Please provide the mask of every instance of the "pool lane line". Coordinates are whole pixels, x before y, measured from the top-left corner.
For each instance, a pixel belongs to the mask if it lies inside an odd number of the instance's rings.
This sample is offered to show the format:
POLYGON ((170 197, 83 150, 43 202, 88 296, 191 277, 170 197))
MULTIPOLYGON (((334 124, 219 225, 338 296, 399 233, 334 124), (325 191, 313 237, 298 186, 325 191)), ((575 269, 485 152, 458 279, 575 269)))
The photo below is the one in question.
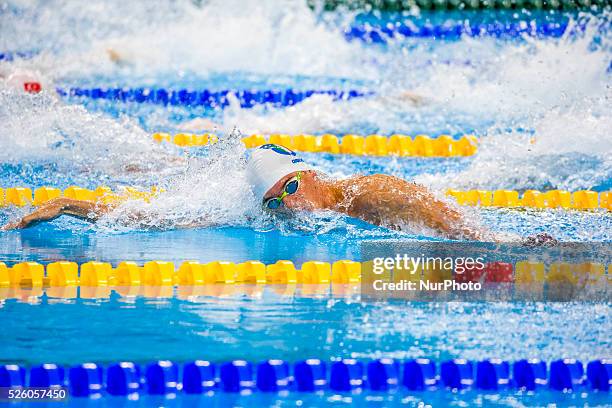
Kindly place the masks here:
MULTIPOLYGON (((329 95, 336 101, 345 101, 377 95, 374 91, 351 89, 353 90, 294 90, 290 88, 279 90, 207 90, 148 88, 141 87, 133 88, 128 87, 118 88, 84 88, 76 87, 64 89, 59 87, 55 90, 61 97, 80 98, 88 98, 92 100, 103 100, 117 102, 148 103, 166 106, 180 106, 194 108, 201 107, 209 109, 223 109, 229 106, 232 98, 237 101, 241 108, 252 108, 259 105, 268 105, 276 107, 286 107, 293 106, 315 95, 329 95)), ((452 65, 450 61, 427 61, 425 65, 441 64, 452 65)), ((457 64, 464 66, 473 66, 472 61, 458 61, 457 64)), ((612 59, 606 69, 607 74, 612 72, 612 59)))
POLYGON ((159 286, 233 284, 247 283, 258 284, 321 284, 328 285, 332 283, 345 284, 359 284, 361 277, 361 263, 348 260, 343 260, 332 263, 316 261, 305 262, 299 270, 292 262, 282 260, 268 265, 258 261, 248 261, 240 263, 221 261, 202 263, 195 261, 185 261, 176 269, 173 262, 157 261, 146 262, 142 265, 129 261, 119 263, 115 269, 110 263, 91 261, 79 265, 74 262, 61 261, 44 265, 34 262, 17 263, 10 268, 0 261, 0 287, 24 286, 29 287, 101 286, 159 286))
POLYGON ((374 95, 374 92, 354 89, 350 90, 295 90, 291 88, 276 90, 203 90, 152 88, 85 88, 73 87, 71 88, 56 88, 57 93, 61 96, 70 97, 84 97, 96 100, 106 100, 127 102, 160 104, 166 106, 181 106, 214 108, 224 108, 230 105, 230 100, 233 98, 238 101, 241 107, 248 108, 263 104, 267 104, 279 107, 294 105, 314 95, 327 95, 332 97, 336 100, 347 100, 374 95))
POLYGON ((124 298, 161 299, 179 299, 187 301, 196 301, 203 298, 245 298, 260 299, 269 296, 286 299, 316 298, 347 299, 358 299, 361 294, 360 284, 258 284, 248 283, 226 284, 185 285, 161 286, 152 285, 90 286, 62 286, 34 287, 20 286, 0 287, 0 300, 13 299, 19 302, 35 305, 40 304, 44 299, 89 300, 95 300, 110 299, 114 297, 124 298))
POLYGON ((39 51, 33 50, 27 51, 8 51, 0 52, 0 62, 4 61, 5 62, 11 62, 18 59, 30 59, 34 57, 39 54, 39 51))
MULTIPOLYGON (((439 24, 433 24, 429 23, 421 24, 410 21, 402 22, 392 22, 385 25, 365 23, 351 26, 345 30, 344 35, 349 40, 357 39, 369 43, 385 44, 394 40, 409 38, 426 38, 456 40, 466 37, 520 38, 524 36, 540 38, 558 38, 564 35, 569 26, 568 22, 545 22, 541 23, 534 20, 519 20, 521 21, 503 22, 498 21, 492 22, 475 23, 458 21, 439 24)), ((586 28, 583 24, 572 27, 572 35, 584 32, 586 28)))
POLYGON ((598 192, 586 190, 571 192, 564 190, 551 190, 542 192, 537 190, 525 190, 521 197, 518 191, 514 190, 469 190, 465 191, 450 189, 446 191, 447 196, 454 198, 459 205, 486 207, 492 207, 542 209, 548 208, 553 209, 591 210, 604 209, 612 212, 612 191, 598 192))
POLYGON ((39 206, 51 200, 62 197, 70 198, 78 200, 103 203, 105 204, 116 203, 133 199, 143 200, 147 202, 165 190, 154 186, 148 191, 144 191, 133 187, 125 186, 116 191, 112 191, 108 186, 99 186, 93 190, 76 186, 71 186, 63 190, 58 188, 45 186, 36 188, 33 193, 31 188, 27 187, 12 187, 4 188, 0 187, 0 208, 8 206, 16 206, 20 207, 29 206, 39 206))
POLYGON ((612 360, 591 360, 586 366, 577 359, 559 359, 548 363, 539 359, 526 359, 513 362, 495 358, 478 361, 455 359, 438 362, 424 358, 402 360, 387 358, 368 359, 336 358, 331 360, 311 358, 292 363, 274 358, 268 360, 252 362, 245 360, 222 361, 217 363, 206 360, 189 361, 182 364, 168 360, 153 361, 142 366, 135 362, 125 361, 104 365, 91 362, 66 367, 50 363, 35 365, 29 368, 15 364, 0 365, 0 386, 18 390, 23 387, 51 387, 67 391, 71 397, 100 398, 107 396, 135 397, 141 394, 164 396, 180 394, 195 395, 222 393, 285 392, 311 393, 316 392, 345 393, 349 394, 362 391, 385 392, 409 391, 432 392, 439 390, 454 392, 470 389, 488 393, 529 392, 609 392, 612 372, 612 360))
MULTIPOLYGON (((544 38, 558 38, 564 35, 569 26, 568 20, 557 22, 546 21, 542 22, 535 19, 515 19, 511 21, 474 22, 464 20, 458 21, 447 21, 441 24, 434 24, 427 22, 409 20, 388 22, 384 25, 376 22, 368 23, 355 23, 344 29, 343 34, 347 40, 359 40, 369 43, 385 43, 398 38, 423 38, 446 39, 459 39, 463 37, 480 37, 519 38, 524 36, 544 38)), ((0 52, 0 60, 9 62, 19 59, 31 59, 45 50, 7 50, 0 52)), ((587 24, 578 21, 571 29, 570 35, 574 35, 584 32, 587 24)))
POLYGON ((322 288, 335 284, 353 285, 363 283, 369 285, 376 279, 382 279, 386 282, 416 282, 420 281, 439 282, 453 281, 460 285, 472 283, 536 285, 529 288, 541 292, 545 283, 552 285, 562 283, 578 287, 589 286, 593 288, 602 283, 609 283, 610 275, 606 275, 606 265, 595 262, 570 263, 549 261, 550 265, 532 259, 514 262, 490 261, 464 268, 456 273, 450 268, 420 268, 415 271, 390 269, 383 264, 376 273, 374 260, 362 262, 343 260, 333 262, 305 261, 299 269, 290 260, 279 260, 271 264, 253 260, 237 263, 226 261, 200 262, 191 260, 182 262, 177 268, 173 262, 155 260, 146 262, 142 265, 132 261, 119 262, 115 268, 108 262, 89 261, 80 265, 75 262, 59 261, 45 265, 35 262, 19 262, 10 267, 0 261, 0 288, 87 287, 135 287, 149 286, 156 287, 228 285, 243 284, 266 285, 318 285, 322 288))
MULTIPOLYGON (((554 209, 592 211, 605 210, 612 211, 612 191, 598 192, 587 190, 583 190, 572 192, 564 190, 551 190, 542 192, 537 190, 525 190, 522 195, 516 190, 462 190, 448 189, 446 195, 456 200, 458 205, 476 206, 487 208, 529 209, 537 210, 554 209)), ((149 202, 165 190, 155 187, 147 191, 137 189, 133 187, 123 187, 117 191, 112 191, 108 186, 100 186, 93 190, 77 186, 71 186, 62 191, 58 188, 50 187, 39 187, 33 191, 28 187, 16 187, 0 188, 0 207, 16 206, 20 207, 41 205, 48 201, 61 197, 65 197, 80 200, 107 204, 116 203, 133 199, 149 202)))
MULTIPOLYGON (((281 134, 264 135, 260 134, 253 134, 241 139, 246 148, 254 148, 268 143, 277 144, 293 150, 303 152, 324 153, 367 156, 430 157, 464 157, 471 156, 477 153, 478 139, 472 135, 465 135, 455 139, 449 135, 440 135, 433 138, 425 134, 417 135, 413 138, 407 135, 395 134, 388 137, 376 134, 364 136, 353 134, 338 136, 331 134, 318 135, 300 134, 295 135, 281 134)), ((201 134, 179 133, 173 135, 166 133, 156 133, 152 135, 154 140, 160 143, 167 142, 183 147, 205 146, 218 141, 218 136, 209 133, 201 134)))
MULTIPOLYGON (((562 10, 566 11, 589 10, 593 11, 595 7, 611 6, 610 0, 565 0, 553 1, 531 0, 515 0, 511 1, 503 0, 390 0, 383 1, 377 0, 362 0, 357 3, 358 7, 355 6, 355 2, 350 0, 324 0, 325 10, 334 10, 340 6, 347 7, 351 10, 357 11, 366 9, 392 12, 407 11, 413 13, 415 8, 424 13, 429 13, 453 11, 468 12, 472 11, 509 10, 517 11, 522 10, 562 10)), ((314 4, 310 0, 308 4, 314 4)))

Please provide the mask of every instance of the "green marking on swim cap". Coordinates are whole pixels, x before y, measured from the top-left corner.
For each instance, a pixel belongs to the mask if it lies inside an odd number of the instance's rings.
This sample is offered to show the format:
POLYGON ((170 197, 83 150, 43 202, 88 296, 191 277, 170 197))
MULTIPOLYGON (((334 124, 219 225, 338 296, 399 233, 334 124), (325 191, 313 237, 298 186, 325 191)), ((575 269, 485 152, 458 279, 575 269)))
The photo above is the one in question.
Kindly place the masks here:
POLYGON ((295 157, 296 153, 289 149, 283 146, 275 144, 266 144, 259 147, 262 149, 268 149, 280 154, 287 155, 291 155, 295 157))

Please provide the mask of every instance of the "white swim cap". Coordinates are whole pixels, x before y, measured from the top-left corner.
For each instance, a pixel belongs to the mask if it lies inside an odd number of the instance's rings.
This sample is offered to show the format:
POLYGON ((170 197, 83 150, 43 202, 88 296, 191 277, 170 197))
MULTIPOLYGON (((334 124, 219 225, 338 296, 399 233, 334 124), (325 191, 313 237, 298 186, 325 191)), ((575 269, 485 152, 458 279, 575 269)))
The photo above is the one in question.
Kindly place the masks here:
POLYGON ((259 199, 263 199, 265 193, 281 179, 289 174, 294 172, 311 170, 314 168, 307 164, 291 150, 280 145, 272 144, 265 144, 252 151, 250 159, 247 165, 247 177, 252 186, 255 196, 259 199))

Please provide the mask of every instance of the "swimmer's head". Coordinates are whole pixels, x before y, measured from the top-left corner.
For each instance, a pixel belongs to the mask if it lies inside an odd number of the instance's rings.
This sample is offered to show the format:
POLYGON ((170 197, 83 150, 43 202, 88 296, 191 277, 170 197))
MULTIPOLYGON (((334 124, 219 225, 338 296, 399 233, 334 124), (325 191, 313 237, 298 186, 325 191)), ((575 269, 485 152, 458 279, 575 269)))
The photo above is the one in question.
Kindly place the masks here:
POLYGON ((281 180, 294 172, 313 170, 313 167, 307 164, 294 152, 289 149, 279 145, 273 144, 265 144, 253 150, 247 166, 247 175, 257 199, 262 201, 270 189, 281 180))
POLYGON ((41 92, 43 87, 41 77, 33 72, 21 70, 16 70, 9 75, 6 80, 6 85, 17 90, 24 91, 30 93, 36 93, 41 92))

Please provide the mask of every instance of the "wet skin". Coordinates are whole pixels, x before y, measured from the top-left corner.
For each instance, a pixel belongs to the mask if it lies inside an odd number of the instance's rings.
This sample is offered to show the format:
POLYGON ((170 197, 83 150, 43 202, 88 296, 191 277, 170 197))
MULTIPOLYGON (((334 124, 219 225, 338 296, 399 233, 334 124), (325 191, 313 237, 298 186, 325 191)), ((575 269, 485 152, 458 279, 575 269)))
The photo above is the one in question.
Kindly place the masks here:
MULTIPOLYGON (((355 176, 340 180, 334 180, 314 171, 302 172, 301 182, 296 193, 286 196, 283 200, 283 204, 286 209, 311 211, 322 210, 336 211, 373 224, 395 229, 404 229, 410 226, 424 227, 448 238, 480 240, 495 239, 485 231, 466 222, 461 213, 443 201, 437 198, 425 187, 396 177, 381 174, 366 176, 355 176)), ((264 200, 281 195, 287 182, 298 173, 294 172, 282 178, 264 195, 264 200)))
POLYGON ((69 215, 78 218, 94 222, 102 215, 113 209, 114 205, 103 204, 61 197, 46 202, 33 212, 16 221, 8 223, 0 229, 1 230, 23 229, 45 221, 50 221, 62 215, 69 215))
MULTIPOLYGON (((303 171, 297 192, 283 198, 283 206, 276 211, 285 212, 293 210, 309 211, 326 210, 334 211, 378 225, 397 230, 424 227, 438 235, 453 239, 485 240, 494 238, 485 231, 477 227, 469 225, 460 212, 436 197, 426 187, 395 177, 381 174, 366 176, 355 176, 337 181, 315 171, 303 171)), ((45 203, 32 213, 1 228, 5 230, 26 228, 40 222, 52 220, 62 215, 68 215, 93 222, 117 206, 63 198, 58 198, 45 203)), ((262 202, 271 197, 278 197, 283 193, 286 183, 298 173, 294 171, 281 179, 265 194, 262 202)))

